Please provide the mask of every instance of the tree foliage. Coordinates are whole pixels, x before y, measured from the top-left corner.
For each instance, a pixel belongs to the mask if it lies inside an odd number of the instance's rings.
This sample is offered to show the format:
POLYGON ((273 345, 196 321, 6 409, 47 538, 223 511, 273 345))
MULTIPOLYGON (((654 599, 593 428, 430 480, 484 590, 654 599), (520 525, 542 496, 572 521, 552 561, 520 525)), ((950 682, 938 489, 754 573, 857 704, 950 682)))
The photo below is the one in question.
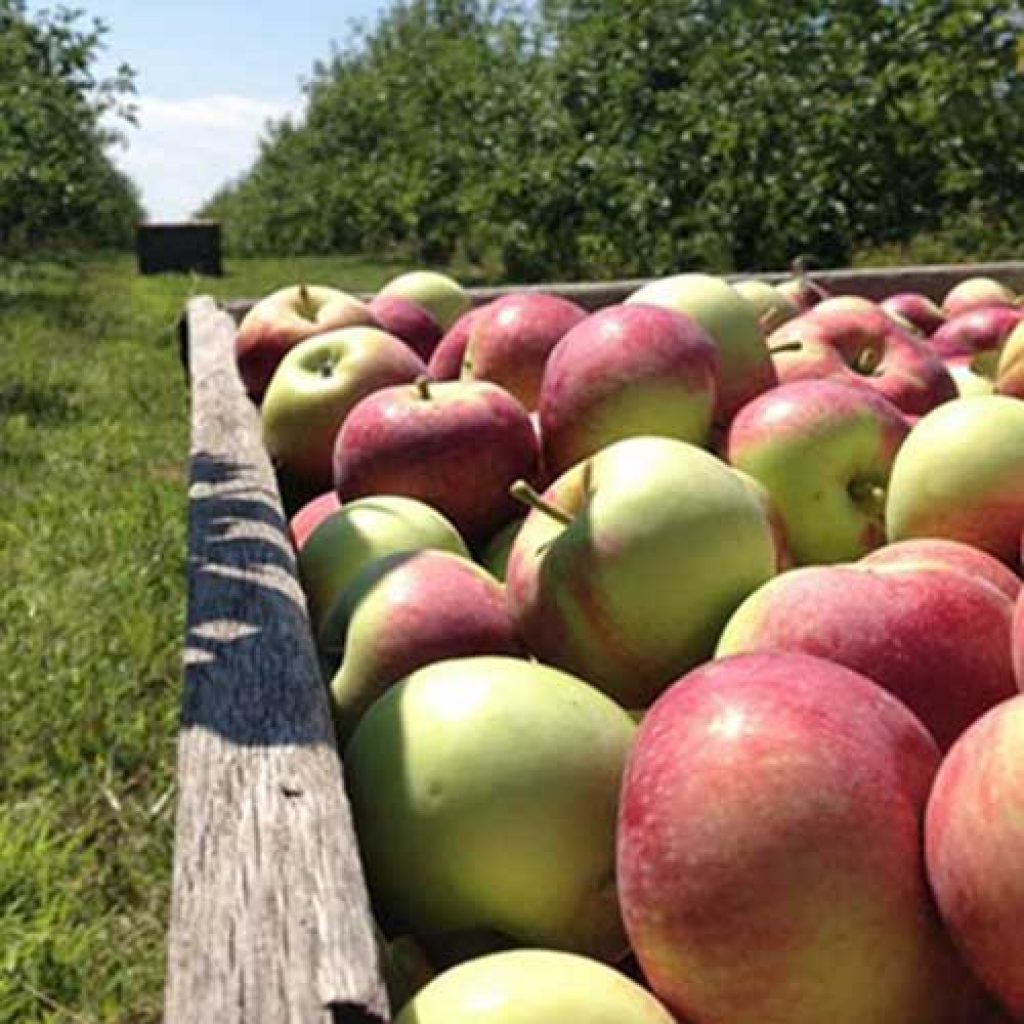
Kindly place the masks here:
POLYGON ((304 118, 274 125, 251 172, 212 200, 206 211, 225 219, 230 243, 241 252, 401 251, 428 262, 461 256, 496 261, 496 272, 515 279, 661 273, 694 265, 720 271, 781 267, 800 251, 840 265, 865 248, 897 245, 956 226, 977 247, 1014 237, 1024 211, 1024 82, 1019 62, 1020 4, 982 0, 686 0, 550 0, 525 8, 494 0, 406 0, 312 72, 304 118))
POLYGON ((22 249, 55 239, 112 246, 125 242, 141 212, 137 190, 111 162, 107 148, 120 137, 112 124, 131 121, 132 71, 123 65, 113 77, 97 78, 95 64, 106 28, 98 20, 83 26, 80 12, 61 7, 30 18, 23 0, 0 0, 0 250, 22 249))

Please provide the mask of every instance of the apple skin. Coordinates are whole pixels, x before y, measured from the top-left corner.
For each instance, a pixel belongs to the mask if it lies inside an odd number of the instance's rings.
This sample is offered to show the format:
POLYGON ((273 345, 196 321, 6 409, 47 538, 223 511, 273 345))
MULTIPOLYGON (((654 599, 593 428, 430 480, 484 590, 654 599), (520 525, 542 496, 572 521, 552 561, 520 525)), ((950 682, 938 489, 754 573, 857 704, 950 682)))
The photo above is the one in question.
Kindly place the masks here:
POLYGON ((461 556, 446 551, 429 549, 400 553, 373 561, 346 587, 325 614, 317 636, 319 652, 330 674, 329 686, 339 742, 344 743, 370 704, 387 688, 416 669, 447 658, 486 654, 526 656, 508 612, 503 586, 483 568, 461 556))
POLYGON ((421 668, 389 688, 363 716, 344 752, 345 777, 372 902, 384 927, 407 931, 423 939, 479 929, 495 930, 521 945, 542 945, 614 961, 626 951, 614 882, 615 827, 621 774, 636 725, 625 711, 587 683, 548 666, 514 658, 481 656, 446 660, 421 668))
POLYGON ((523 518, 518 518, 511 521, 504 526, 483 546, 478 559, 479 563, 490 572, 495 579, 504 582, 506 577, 508 560, 516 537, 523 522, 523 518))
POLYGON ((776 289, 803 313, 827 299, 832 297, 828 290, 805 274, 797 272, 794 276, 775 285, 776 289))
POLYGON ((1019 399, 1024 399, 1024 324, 1019 324, 1007 337, 1001 351, 995 375, 996 383, 996 393, 1019 399))
POLYGON ((672 685, 644 716, 628 758, 620 805, 617 859, 620 901, 632 948, 653 991, 680 1020, 745 1024, 784 1021, 788 1024, 931 1024, 974 1020, 965 1011, 977 996, 936 920, 921 862, 922 816, 940 755, 932 739, 911 712, 873 682, 839 665, 799 653, 734 656, 702 666, 672 685))
POLYGON ((957 397, 956 385, 942 361, 925 342, 912 336, 874 303, 858 297, 843 296, 828 299, 771 334, 768 344, 780 382, 787 383, 795 381, 822 378, 831 379, 878 392, 908 415, 920 415, 939 404, 957 397))
POLYGON ((1011 658, 1011 628, 1014 600, 984 580, 929 562, 898 562, 811 567, 794 570, 766 583, 746 599, 730 619, 719 640, 716 657, 772 651, 816 655, 861 673, 901 700, 930 731, 941 749, 947 750, 961 733, 993 705, 1018 693, 1011 658))
POLYGON ((777 559, 772 530, 762 503, 750 485, 719 460, 696 446, 667 438, 641 437, 617 441, 560 475, 542 497, 572 519, 568 525, 538 508, 531 510, 517 535, 508 563, 506 586, 510 609, 530 652, 542 661, 570 671, 605 691, 627 708, 643 708, 680 673, 710 656, 722 627, 743 598, 774 573, 777 559))
POLYGON ((438 512, 424 503, 400 496, 384 495, 351 502, 342 506, 319 524, 298 553, 298 570, 306 597, 314 632, 319 629, 324 614, 344 590, 372 560, 397 553, 428 548, 448 551, 469 559, 469 551, 454 526, 438 512))
POLYGON ((1005 306, 989 306, 968 311, 948 320, 945 325, 931 337, 930 346, 945 360, 957 357, 969 357, 989 353, 988 363, 977 368, 988 376, 993 378, 999 351, 1003 344, 1017 325, 1024 319, 1024 310, 1005 306))
POLYGON ((886 544, 860 559, 858 565, 864 567, 907 565, 923 568, 952 570, 978 579, 996 588, 1011 601, 1016 600, 1023 586, 1020 577, 998 559, 974 546, 957 541, 935 538, 918 538, 886 544))
POLYGON ((424 361, 429 359, 443 336, 443 332, 438 324, 427 311, 413 301, 397 295, 379 295, 370 301, 368 307, 378 326, 407 344, 424 361))
MULTIPOLYGON (((958 397, 963 398, 992 394, 996 392, 995 381, 975 368, 975 360, 979 357, 969 356, 947 358, 944 362, 957 388, 958 397)), ((983 361, 988 357, 982 356, 983 361)))
POLYGON ((611 967, 579 955, 544 949, 515 949, 479 957, 451 968, 425 986, 399 1014, 394 1024, 574 1024, 674 1024, 674 1018, 642 986, 611 967))
POLYGON ((469 310, 457 319, 453 325, 444 335, 431 355, 428 364, 428 374, 432 380, 455 380, 460 377, 465 351, 474 321, 486 306, 481 306, 469 310))
POLYGON ((976 976, 994 994, 1015 1022, 1024 1018, 1024 966, 1019 949, 1020 920, 1024 912, 1024 827, 1024 780, 1020 768, 1020 753, 1024 738, 1024 696, 1017 696, 995 707, 969 729, 946 756, 936 778, 926 815, 925 848, 927 871, 943 922, 961 954, 976 976))
POLYGON ((735 418, 727 436, 725 450, 728 462, 761 482, 773 499, 783 522, 788 550, 795 565, 852 561, 885 542, 884 495, 896 454, 910 429, 902 414, 880 394, 831 380, 810 380, 781 385, 750 402, 735 418))
POLYGON ((766 282, 754 279, 731 282, 734 288, 752 307, 763 332, 766 336, 786 322, 801 314, 802 309, 776 287, 766 282))
POLYGON ((426 372, 425 364, 400 340, 376 328, 358 327, 325 333, 301 342, 289 351, 282 360, 266 392, 260 412, 263 441, 277 471, 312 494, 321 493, 332 485, 332 456, 336 436, 344 419, 362 398, 383 387, 412 381, 426 372))
POLYGON ((991 278, 983 277, 971 277, 960 282, 949 290, 942 301, 942 310, 949 319, 969 311, 993 305, 1016 306, 1017 296, 1009 287, 991 278))
POLYGON ((946 315, 932 299, 922 293, 912 292, 903 292, 890 295, 879 303, 881 309, 888 314, 899 317, 908 323, 924 337, 932 337, 947 321, 946 315))
POLYGON ((536 433, 525 408, 503 388, 485 381, 422 382, 379 390, 359 403, 350 413, 338 433, 334 451, 334 485, 342 502, 374 494, 400 494, 426 502, 447 516, 472 547, 483 543, 519 512, 519 505, 507 491, 516 479, 536 480, 540 455, 536 433))
POLYGON ((530 411, 537 409, 545 364, 552 351, 568 331, 588 317, 585 309, 567 299, 541 292, 514 292, 492 301, 472 323, 461 372, 463 380, 487 380, 502 386, 513 395, 530 411))
POLYGON ((764 339, 764 333, 750 304, 724 279, 700 273, 686 273, 657 280, 642 287, 626 299, 627 304, 639 303, 664 307, 693 318, 705 329, 715 343, 718 353, 717 401, 714 419, 720 425, 727 424, 742 405, 778 382, 764 339))
POLYGON ((301 550, 310 536, 320 523, 341 506, 336 493, 333 488, 312 499, 301 507, 292 517, 289 523, 289 534, 296 551, 301 550))
POLYGON ((286 353, 302 340, 324 332, 359 326, 376 326, 373 316, 365 303, 342 291, 328 287, 297 285, 278 290, 255 303, 239 325, 235 345, 235 355, 241 378, 248 394, 257 404, 261 402, 272 376, 286 353))
POLYGON ((420 270, 402 274, 391 280, 377 293, 377 297, 398 297, 412 302, 424 310, 444 332, 448 331, 459 317, 471 307, 472 299, 457 281, 442 273, 420 270))
POLYGON ((614 441, 641 435, 667 436, 699 445, 707 443, 716 399, 717 347, 697 321, 662 307, 634 304, 610 306, 589 316, 570 330, 550 355, 544 372, 539 404, 540 432, 547 471, 556 475, 614 441))
POLYGON ((1016 603, 1013 624, 1013 659, 1018 688, 1024 692, 1024 591, 1022 591, 1016 603))
POLYGON ((982 548, 1009 565, 1016 565, 1024 519, 1024 403, 1004 396, 990 395, 959 399, 933 410, 916 424, 896 457, 890 480, 886 518, 887 535, 891 542, 920 536, 957 540, 982 548))

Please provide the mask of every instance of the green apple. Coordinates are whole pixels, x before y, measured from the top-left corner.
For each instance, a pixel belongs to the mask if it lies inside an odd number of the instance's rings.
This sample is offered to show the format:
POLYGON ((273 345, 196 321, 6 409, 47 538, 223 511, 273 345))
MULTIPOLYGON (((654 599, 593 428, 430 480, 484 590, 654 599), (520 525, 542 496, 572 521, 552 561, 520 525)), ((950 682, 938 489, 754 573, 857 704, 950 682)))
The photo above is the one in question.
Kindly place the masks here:
POLYGON ((728 461, 762 483, 774 500, 792 560, 797 565, 845 561, 859 557, 885 542, 884 507, 886 488, 895 456, 910 427, 898 409, 879 393, 834 380, 812 379, 783 384, 750 402, 731 423, 726 444, 728 461))
POLYGON ((674 1019, 648 991, 617 970, 588 958, 570 953, 544 949, 516 949, 480 957, 454 967, 435 978, 402 1009, 394 1024, 673 1024, 674 1019))
POLYGON ((937 408, 918 421, 898 454, 893 467, 886 513, 887 534, 891 542, 913 537, 940 537, 972 544, 1015 566, 1018 562, 1024 518, 1024 402, 997 394, 958 399, 937 408))
POLYGON ((362 398, 383 387, 411 382, 426 372, 425 363, 402 342, 377 328, 355 327, 321 334, 301 342, 284 355, 264 396, 261 412, 263 441, 279 473, 317 494, 333 486, 333 453, 335 438, 345 417, 362 398))
POLYGON ((1015 328, 1004 341, 995 373, 995 388, 997 393, 1019 399, 1024 399, 1024 322, 1015 328))
POLYGON ((630 708, 643 707, 679 675, 711 655, 720 630, 741 600, 775 573, 777 555, 769 516, 754 489, 726 464, 693 444, 649 435, 615 442, 562 474, 539 500, 526 495, 535 505, 518 534, 508 563, 507 590, 510 607, 529 650, 539 659, 579 675, 630 708))
POLYGON ((777 380, 770 354, 765 343, 765 335, 751 305, 724 279, 704 274, 688 273, 664 278, 645 285, 627 299, 627 303, 640 303, 665 307, 694 318, 714 340, 718 352, 719 368, 715 422, 726 424, 743 404, 774 385, 777 380))
POLYGON ((373 904, 385 928, 408 931, 424 939, 480 929, 496 930, 521 944, 536 944, 616 960, 625 950, 614 884, 615 819, 621 774, 635 726, 628 713, 591 686, 554 668, 509 657, 483 656, 445 660, 419 669, 386 691, 363 716, 344 752, 346 782, 373 904))
POLYGON ((354 501, 344 505, 321 522, 309 537, 298 555, 298 566, 314 629, 318 629, 325 613, 344 590, 369 563, 379 558, 401 552, 429 549, 445 550, 469 559, 469 552, 463 540, 448 520, 433 508, 417 500, 393 495, 383 495, 354 501))
POLYGON ((765 337, 784 323, 800 315, 801 309, 786 295, 773 285, 757 279, 749 279, 733 283, 733 287, 752 306, 765 337))
POLYGON ((380 291, 376 297, 396 297, 405 299, 418 305, 430 315, 443 331, 447 331, 461 315, 469 310, 472 303, 471 297, 458 282, 446 275, 431 271, 411 271, 390 280, 380 291))
POLYGON ((517 518, 504 526, 487 542, 478 556, 478 560, 497 580, 504 582, 506 576, 508 559, 516 537, 523 522, 523 518, 517 518))

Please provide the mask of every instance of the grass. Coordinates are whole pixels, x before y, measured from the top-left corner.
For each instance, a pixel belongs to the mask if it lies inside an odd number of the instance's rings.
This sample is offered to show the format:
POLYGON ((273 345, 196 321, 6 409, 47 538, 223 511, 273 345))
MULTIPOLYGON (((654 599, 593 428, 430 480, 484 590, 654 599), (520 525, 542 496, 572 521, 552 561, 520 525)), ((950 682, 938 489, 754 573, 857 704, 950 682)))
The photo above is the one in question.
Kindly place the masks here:
POLYGON ((249 298, 302 279, 370 291, 402 268, 340 259, 230 262, 224 279, 170 276, 139 278, 129 257, 0 266, 0 689, 4 696, 0 721, 0 1024, 91 1022, 141 1023, 160 1020, 174 817, 173 779, 185 612, 188 398, 177 349, 176 320, 190 292, 249 298))

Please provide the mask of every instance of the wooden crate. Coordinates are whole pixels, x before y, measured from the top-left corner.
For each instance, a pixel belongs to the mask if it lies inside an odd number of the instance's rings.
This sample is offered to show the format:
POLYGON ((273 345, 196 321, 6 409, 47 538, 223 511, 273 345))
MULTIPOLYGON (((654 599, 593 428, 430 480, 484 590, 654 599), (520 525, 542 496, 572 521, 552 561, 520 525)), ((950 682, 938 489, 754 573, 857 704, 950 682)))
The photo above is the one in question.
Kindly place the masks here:
MULTIPOLYGON (((189 301, 182 328, 191 386, 188 601, 183 703, 177 773, 178 800, 165 1017, 168 1024, 289 1024, 379 1024, 390 1019, 369 906, 329 713, 277 481, 260 439, 258 412, 245 394, 234 364, 235 323, 251 303, 242 300, 220 308, 210 297, 189 301)), ((814 276, 832 292, 879 297, 900 290, 918 290, 939 299, 955 282, 969 276, 991 275, 1024 292, 1024 263, 823 272, 814 276)), ((622 299, 641 283, 539 285, 594 308, 622 299)), ((476 289, 477 304, 511 289, 476 289)))

